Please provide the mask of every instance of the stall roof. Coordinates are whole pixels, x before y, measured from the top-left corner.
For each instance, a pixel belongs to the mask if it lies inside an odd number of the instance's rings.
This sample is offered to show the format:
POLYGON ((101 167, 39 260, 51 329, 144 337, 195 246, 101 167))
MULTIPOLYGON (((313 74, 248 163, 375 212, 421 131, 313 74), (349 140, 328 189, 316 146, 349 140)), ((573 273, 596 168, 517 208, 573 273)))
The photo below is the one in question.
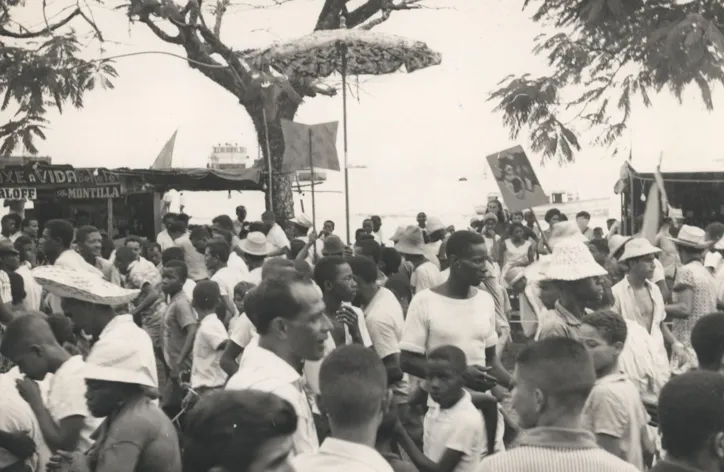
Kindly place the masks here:
MULTIPOLYGON (((724 164, 712 165, 706 168, 697 166, 687 166, 681 162, 667 167, 664 163, 661 167, 660 171, 665 181, 674 182, 678 181, 683 182, 694 182, 698 181, 705 182, 724 182, 724 164)), ((646 180, 653 180, 656 169, 654 168, 643 171, 637 171, 633 165, 629 164, 633 177, 646 180)))
POLYGON ((181 191, 215 191, 238 190, 262 190, 261 170, 255 166, 248 169, 231 171, 218 169, 198 168, 153 170, 149 169, 135 169, 123 168, 115 169, 112 171, 119 175, 140 177, 143 182, 153 186, 160 190, 175 189, 181 191))

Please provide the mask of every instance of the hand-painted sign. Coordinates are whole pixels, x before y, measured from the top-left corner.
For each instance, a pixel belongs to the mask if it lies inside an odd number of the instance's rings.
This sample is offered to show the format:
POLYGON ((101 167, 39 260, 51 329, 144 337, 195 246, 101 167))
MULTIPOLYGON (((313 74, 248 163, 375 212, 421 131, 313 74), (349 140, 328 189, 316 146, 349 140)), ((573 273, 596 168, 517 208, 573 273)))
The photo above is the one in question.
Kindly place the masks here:
POLYGON ((33 200, 37 199, 37 190, 34 188, 0 188, 0 198, 4 199, 21 200, 33 200))
POLYGON ((63 186, 71 187, 80 186, 99 186, 120 185, 120 178, 115 174, 104 169, 72 168, 63 169, 44 167, 5 167, 0 170, 0 186, 24 186, 28 185, 52 187, 63 186))
POLYGON ((84 187, 61 189, 56 192, 57 198, 78 199, 98 199, 117 198, 121 196, 121 188, 117 186, 106 186, 104 187, 84 187))
POLYGON ((544 192, 525 152, 521 146, 516 146, 487 156, 487 160, 497 182, 504 201, 510 211, 521 211, 549 203, 549 199, 544 192))

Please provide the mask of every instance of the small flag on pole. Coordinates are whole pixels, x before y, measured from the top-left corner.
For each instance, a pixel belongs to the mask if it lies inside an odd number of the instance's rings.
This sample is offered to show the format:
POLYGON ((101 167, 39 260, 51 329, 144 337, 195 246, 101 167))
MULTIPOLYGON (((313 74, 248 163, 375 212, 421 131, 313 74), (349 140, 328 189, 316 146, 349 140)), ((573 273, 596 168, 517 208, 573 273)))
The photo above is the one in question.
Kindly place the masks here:
POLYGON ((173 155, 175 144, 175 140, 179 129, 177 129, 162 149, 150 169, 159 170, 164 169, 168 169, 172 168, 173 155))
POLYGON ((338 122, 334 122, 310 125, 298 123, 288 120, 281 120, 285 149, 282 168, 282 172, 288 173, 311 167, 309 163, 316 168, 340 171, 340 166, 336 147, 338 122), (310 160, 310 149, 312 154, 310 160))

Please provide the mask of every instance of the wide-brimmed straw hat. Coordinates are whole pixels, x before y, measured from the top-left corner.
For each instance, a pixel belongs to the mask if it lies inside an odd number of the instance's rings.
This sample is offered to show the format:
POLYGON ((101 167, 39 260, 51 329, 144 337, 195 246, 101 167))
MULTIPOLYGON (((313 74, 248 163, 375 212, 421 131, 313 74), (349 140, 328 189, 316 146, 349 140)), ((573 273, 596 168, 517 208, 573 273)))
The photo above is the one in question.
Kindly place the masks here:
POLYGON ((636 258, 659 253, 662 251, 644 238, 633 238, 626 244, 625 249, 619 260, 621 262, 625 261, 629 259, 636 258))
POLYGON ((152 373, 143 358, 143 350, 131 343, 107 343, 99 345, 97 349, 92 350, 87 359, 83 374, 86 379, 133 384, 154 388, 157 386, 152 373))
POLYGON ((302 213, 297 216, 296 217, 291 219, 290 222, 297 225, 308 229, 312 227, 313 223, 311 219, 305 214, 302 213))
POLYGON ((395 245, 395 248, 399 253, 407 255, 425 255, 425 244, 422 230, 418 226, 410 225, 403 230, 402 234, 399 235, 399 239, 395 245))
POLYGON ((404 232, 406 227, 402 226, 398 226, 393 234, 390 238, 390 241, 396 243, 399 241, 400 237, 404 232))
POLYGON ((702 249, 706 248, 708 244, 705 231, 699 227, 686 225, 682 225, 676 238, 672 237, 668 237, 674 244, 697 249, 702 249))
POLYGON ((583 235, 575 222, 570 221, 558 222, 553 226, 551 228, 547 241, 549 247, 552 252, 557 244, 563 241, 571 240, 581 242, 588 242, 587 238, 583 235))
POLYGON ((551 280, 568 281, 573 281, 606 275, 608 272, 595 261, 589 249, 584 242, 573 239, 568 239, 557 243, 554 247, 550 261, 545 273, 547 279, 551 280))
POLYGON ((446 227, 440 219, 436 217, 428 217, 426 221, 426 229, 428 233, 432 233, 436 231, 445 230, 446 227))
POLYGON ((0 255, 8 254, 19 255, 19 253, 15 248, 13 244, 10 240, 4 239, 0 241, 0 255))
POLYGON ((628 242, 632 239, 630 236, 624 236, 617 234, 613 234, 608 239, 608 243, 609 253, 612 257, 628 242))
POLYGON ((240 244, 240 249, 245 253, 256 256, 266 256, 275 250, 274 246, 268 242, 267 237, 261 232, 250 232, 247 236, 240 244))
POLYGON ((94 273, 55 266, 43 266, 32 270, 32 274, 38 284, 50 293, 63 298, 69 298, 101 305, 116 306, 129 303, 139 296, 140 290, 127 289, 111 283, 94 273))

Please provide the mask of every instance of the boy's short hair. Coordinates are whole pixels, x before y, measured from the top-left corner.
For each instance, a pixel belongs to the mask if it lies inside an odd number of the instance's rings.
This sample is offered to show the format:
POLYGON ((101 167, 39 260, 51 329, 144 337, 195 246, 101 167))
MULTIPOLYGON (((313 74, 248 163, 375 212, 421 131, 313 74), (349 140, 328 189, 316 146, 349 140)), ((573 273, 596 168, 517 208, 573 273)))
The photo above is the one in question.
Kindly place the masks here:
POLYGON ((223 263, 227 263, 230 255, 230 248, 226 241, 220 240, 216 240, 212 239, 206 243, 206 250, 213 256, 219 259, 223 263))
POLYGON ((378 277, 377 266, 371 258, 364 256, 354 256, 351 258, 347 259, 355 277, 366 283, 375 283, 378 277))
POLYGON ((374 351, 359 345, 347 345, 336 349, 326 357, 321 366, 319 380, 323 408, 334 423, 344 426, 354 426, 370 421, 374 415, 379 412, 387 393, 387 373, 384 365, 374 351))
POLYGON ((542 391, 547 395, 557 398, 573 407, 582 409, 596 380, 596 374, 591 356, 583 344, 575 339, 560 337, 550 337, 527 345, 517 354, 516 365, 519 373, 536 388, 542 391))
POLYGON ((245 296, 250 290, 256 286, 256 285, 250 282, 246 281, 240 281, 234 288, 234 295, 238 294, 242 294, 245 296))
POLYGON ((286 273, 294 270, 294 262, 288 259, 279 257, 267 258, 262 266, 261 273, 261 279, 263 281, 271 277, 286 273))
POLYGON ((379 264, 381 257, 381 245, 374 239, 361 239, 355 242, 355 248, 359 248, 359 253, 361 256, 365 256, 372 259, 374 261, 375 265, 379 264))
POLYGON ((691 332, 691 344, 697 356, 700 367, 707 370, 717 371, 721 368, 724 355, 724 312, 716 312, 701 317, 695 324, 691 332))
POLYGON ((625 321, 621 315, 610 309, 603 309, 584 315, 581 319, 581 323, 594 327, 608 344, 614 344, 619 342, 623 344, 627 338, 627 326, 625 321))
POLYGON ((161 257, 163 266, 167 265, 171 260, 185 261, 184 256, 183 249, 174 246, 166 249, 162 251, 161 257))
POLYGON ((218 307, 221 301, 221 297, 219 285, 215 282, 210 280, 204 280, 197 283, 193 291, 193 305, 203 310, 213 310, 218 307))
POLYGON ((444 345, 434 349, 428 354, 427 359, 430 360, 440 360, 449 362, 456 373, 460 374, 464 373, 467 367, 467 360, 464 352, 458 347, 450 345, 444 345))
POLYGON ((690 459, 708 447, 709 440, 717 433, 724 433, 724 376, 719 373, 704 371, 692 371, 674 377, 663 387, 658 401, 659 421, 659 430, 662 435, 663 447, 671 457, 678 459, 690 459))
POLYGON ((188 275, 188 267, 184 261, 174 259, 169 261, 163 265, 163 269, 171 269, 177 272, 179 279, 183 282, 187 281, 188 275))
POLYGON ((584 210, 585 211, 581 211, 576 214, 576 219, 581 218, 589 220, 591 219, 591 217, 590 213, 584 210))

